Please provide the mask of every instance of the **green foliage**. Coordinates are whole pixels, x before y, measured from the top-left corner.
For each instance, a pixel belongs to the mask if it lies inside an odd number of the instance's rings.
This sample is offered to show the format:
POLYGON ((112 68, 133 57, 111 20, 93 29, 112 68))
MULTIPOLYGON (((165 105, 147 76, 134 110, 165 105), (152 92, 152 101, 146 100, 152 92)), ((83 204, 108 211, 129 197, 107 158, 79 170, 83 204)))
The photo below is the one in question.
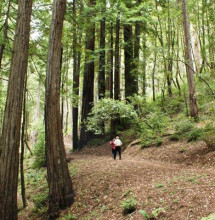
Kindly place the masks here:
POLYGON ((205 127, 206 132, 207 131, 211 131, 215 132, 215 122, 211 121, 213 122, 208 123, 205 127))
POLYGON ((47 193, 41 192, 39 193, 38 193, 32 196, 32 197, 35 207, 39 209, 45 206, 46 205, 47 197, 47 193))
POLYGON ((166 185, 160 183, 155 186, 157 188, 161 188, 165 186, 166 185))
POLYGON ((206 133, 205 132, 204 141, 206 142, 207 146, 213 150, 215 150, 215 135, 214 131, 210 131, 206 133))
POLYGON ((127 146, 131 141, 132 140, 134 140, 138 138, 139 136, 138 137, 137 132, 133 127, 132 125, 132 127, 126 130, 121 131, 123 132, 119 131, 118 131, 117 135, 119 135, 121 140, 123 144, 123 146, 127 146))
POLYGON ((142 147, 147 147, 154 144, 158 146, 160 146, 162 143, 162 135, 165 130, 165 129, 169 124, 170 120, 168 116, 164 113, 161 111, 157 110, 156 112, 152 112, 146 115, 143 119, 136 123, 136 126, 142 140, 141 143, 142 143, 142 147))
POLYGON ((130 188, 126 190, 123 194, 124 197, 126 197, 132 193, 133 189, 130 188))
POLYGON ((139 210, 138 212, 146 219, 144 220, 149 220, 150 219, 150 215, 144 210, 139 210))
POLYGON ((36 168, 40 168, 45 166, 46 165, 45 152, 45 134, 44 127, 40 121, 36 126, 35 124, 35 130, 36 128, 38 132, 38 136, 37 141, 34 147, 33 154, 34 152, 34 161, 32 165, 32 167, 36 169, 36 168))
POLYGON ((172 134, 170 137, 170 140, 173 141, 179 141, 180 139, 180 135, 176 134, 172 134))
POLYGON ((175 130, 180 134, 184 134, 183 133, 191 131, 194 127, 194 125, 192 119, 184 118, 186 119, 183 119, 177 122, 175 126, 175 130))
POLYGON ((123 213, 126 214, 134 212, 136 209, 136 207, 137 203, 136 198, 132 197, 130 198, 128 198, 124 200, 121 202, 121 206, 123 209, 123 213))
POLYGON ((146 220, 154 219, 158 217, 161 212, 164 212, 164 209, 160 207, 155 209, 154 209, 151 214, 149 214, 144 210, 139 210, 139 212, 145 219, 146 220))
POLYGON ((215 213, 212 213, 212 214, 206 217, 202 217, 201 220, 214 220, 215 218, 215 213))
POLYGON ((67 220, 78 219, 77 215, 71 215, 71 213, 69 213, 60 220, 67 220))
POLYGON ((188 150, 184 147, 180 147, 179 152, 182 153, 186 152, 188 150))
POLYGON ((108 122, 109 122, 114 119, 118 119, 125 120, 125 119, 133 121, 137 116, 137 115, 132 105, 129 104, 124 101, 115 100, 107 98, 106 98, 104 99, 99 100, 93 108, 87 119, 86 125, 88 130, 92 131, 96 134, 102 134, 103 132, 103 123, 108 122))
POLYGON ((202 137, 203 137, 204 133, 204 130, 200 128, 194 128, 193 130, 188 133, 188 142, 193 141, 195 141, 202 137))
POLYGON ((184 101, 181 96, 177 96, 175 97, 169 98, 166 100, 165 101, 164 108, 165 112, 169 115, 173 115, 177 114, 181 112, 183 112, 184 108, 184 101))

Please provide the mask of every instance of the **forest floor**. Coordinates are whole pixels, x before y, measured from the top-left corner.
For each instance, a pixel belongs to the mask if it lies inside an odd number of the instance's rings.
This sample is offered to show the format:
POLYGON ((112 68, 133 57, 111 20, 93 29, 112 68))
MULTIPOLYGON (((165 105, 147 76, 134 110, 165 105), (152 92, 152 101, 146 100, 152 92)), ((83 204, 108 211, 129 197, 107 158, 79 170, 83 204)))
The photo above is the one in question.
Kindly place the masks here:
MULTIPOLYGON (((116 159, 115 161, 111 156, 111 149, 108 143, 102 145, 98 147, 88 147, 81 151, 76 153, 67 154, 68 159, 70 159, 69 166, 72 176, 73 185, 76 195, 74 204, 69 209, 62 211, 59 219, 100 220, 118 220, 129 219, 140 220, 145 219, 140 212, 144 210, 151 218, 147 219, 190 220, 196 220, 215 212, 215 152, 210 150, 203 141, 190 143, 184 142, 174 142, 166 139, 160 147, 154 146, 149 148, 141 149, 138 140, 134 141, 126 147, 122 154, 122 160, 116 159), (123 214, 122 201, 133 197, 137 203, 135 211, 129 214, 123 214)), ((70 149, 70 144, 66 141, 66 148, 70 149)))

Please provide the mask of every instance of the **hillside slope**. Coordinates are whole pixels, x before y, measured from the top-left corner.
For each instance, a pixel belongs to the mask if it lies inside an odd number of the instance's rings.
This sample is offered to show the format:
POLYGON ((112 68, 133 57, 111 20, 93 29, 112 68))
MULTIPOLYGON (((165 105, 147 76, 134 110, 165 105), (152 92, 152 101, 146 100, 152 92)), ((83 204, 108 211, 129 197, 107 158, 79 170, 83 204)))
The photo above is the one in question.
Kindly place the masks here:
POLYGON ((183 220, 187 219, 192 220, 196 220, 215 212, 215 188, 214 156, 214 152, 209 152, 204 142, 197 142, 188 144, 185 142, 165 142, 161 147, 153 147, 142 150, 136 141, 129 145, 123 153, 121 161, 112 159, 110 147, 108 143, 98 147, 89 147, 78 153, 69 154, 68 157, 71 160, 69 164, 75 190, 76 194, 75 202, 71 208, 62 212, 60 219, 64 218, 85 220, 90 219, 114 220, 133 219, 137 220, 145 218, 138 212, 144 209, 150 216, 156 209, 157 217, 153 219, 183 220), (133 197, 137 202, 136 211, 124 216, 121 205, 122 201, 133 197))

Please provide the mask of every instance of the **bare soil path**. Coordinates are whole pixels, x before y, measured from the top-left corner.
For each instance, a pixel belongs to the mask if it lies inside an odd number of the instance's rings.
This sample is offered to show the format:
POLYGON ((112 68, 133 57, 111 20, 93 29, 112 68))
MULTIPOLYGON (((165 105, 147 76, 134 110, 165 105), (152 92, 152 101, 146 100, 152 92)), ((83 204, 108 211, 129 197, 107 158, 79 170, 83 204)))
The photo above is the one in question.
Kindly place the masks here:
POLYGON ((74 219, 86 220, 90 219, 94 220, 98 219, 117 220, 132 219, 137 220, 145 218, 138 212, 144 209, 150 216, 154 210, 159 209, 159 215, 153 219, 184 220, 197 220, 204 216, 207 216, 215 211, 215 173, 213 163, 214 159, 208 154, 198 152, 205 152, 207 146, 198 142, 196 146, 183 144, 187 151, 183 155, 180 151, 181 146, 174 143, 170 143, 158 148, 141 150, 138 145, 127 148, 122 155, 122 160, 112 160, 110 147, 107 143, 99 147, 90 147, 78 153, 68 154, 68 158, 71 159, 69 165, 72 176, 76 197, 75 202, 69 210, 63 211, 61 217, 69 215, 74 219), (135 211, 127 215, 123 215, 123 210, 121 206, 122 201, 131 197, 135 198, 137 202, 137 206, 135 211), (210 163, 205 163, 207 155, 210 163), (204 161, 204 167, 198 161, 204 161), (199 156, 192 157, 190 156, 199 154, 199 156), (194 157, 195 161, 190 160, 194 157))

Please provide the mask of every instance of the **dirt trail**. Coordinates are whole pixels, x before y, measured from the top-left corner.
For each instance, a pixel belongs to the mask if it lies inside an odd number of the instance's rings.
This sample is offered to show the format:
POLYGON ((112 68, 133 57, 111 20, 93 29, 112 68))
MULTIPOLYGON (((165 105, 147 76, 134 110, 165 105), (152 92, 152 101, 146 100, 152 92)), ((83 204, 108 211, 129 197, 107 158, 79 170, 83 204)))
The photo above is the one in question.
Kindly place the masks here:
MULTIPOLYGON (((157 160, 155 155, 155 161, 153 158, 147 159, 138 155, 134 156, 128 148, 122 155, 122 160, 117 159, 113 160, 111 157, 111 151, 108 143, 98 147, 90 147, 78 153, 68 154, 68 158, 70 158, 70 170, 72 174, 73 183, 76 194, 75 202, 69 211, 72 217, 82 220, 93 219, 111 220, 132 219, 137 220, 145 218, 138 211, 144 210, 150 215, 156 209, 161 209, 156 219, 183 220, 196 220, 215 212, 215 173, 212 166, 207 169, 203 169, 199 167, 189 166, 183 163, 179 164, 171 163, 157 160), (121 206, 122 201, 131 197, 135 198, 137 202, 137 206, 136 211, 128 215, 123 215, 123 210, 121 206)), ((170 148, 164 146, 168 149, 163 148, 167 155, 170 148)), ((68 210, 62 213, 64 216, 68 214, 68 210)), ((147 156, 147 150, 141 153, 147 156)), ((136 150, 132 149, 133 153, 136 150)))

